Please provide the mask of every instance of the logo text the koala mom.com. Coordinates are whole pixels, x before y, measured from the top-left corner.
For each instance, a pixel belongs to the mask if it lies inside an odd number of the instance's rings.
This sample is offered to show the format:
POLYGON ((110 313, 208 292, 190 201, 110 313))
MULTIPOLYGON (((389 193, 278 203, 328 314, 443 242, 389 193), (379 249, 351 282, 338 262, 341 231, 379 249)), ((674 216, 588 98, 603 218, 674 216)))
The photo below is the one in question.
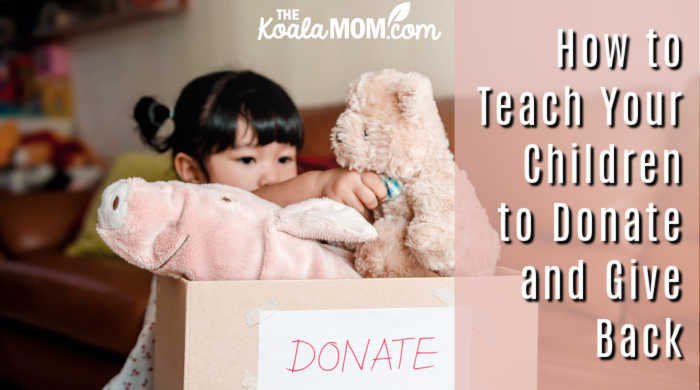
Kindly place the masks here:
POLYGON ((258 29, 258 40, 267 39, 316 39, 320 40, 331 39, 359 39, 414 40, 427 39, 438 40, 442 34, 434 24, 400 24, 407 18, 410 11, 410 1, 396 5, 387 18, 378 18, 368 17, 364 18, 330 17, 327 24, 313 22, 310 17, 300 18, 299 9, 276 9, 276 24, 273 17, 261 17, 258 29))

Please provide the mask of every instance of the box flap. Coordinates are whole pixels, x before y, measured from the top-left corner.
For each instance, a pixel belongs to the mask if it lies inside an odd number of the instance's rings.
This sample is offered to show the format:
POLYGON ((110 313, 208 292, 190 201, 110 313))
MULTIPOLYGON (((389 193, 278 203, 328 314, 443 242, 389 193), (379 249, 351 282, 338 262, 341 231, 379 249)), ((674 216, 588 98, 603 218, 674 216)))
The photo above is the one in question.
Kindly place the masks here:
POLYGON ((157 276, 157 305, 155 330, 156 334, 154 368, 154 386, 160 389, 167 389, 180 390, 185 388, 186 362, 188 354, 187 344, 188 340, 187 333, 187 292, 188 286, 185 281, 167 277, 157 276), (158 297, 167 297, 167 300, 158 299, 158 297))

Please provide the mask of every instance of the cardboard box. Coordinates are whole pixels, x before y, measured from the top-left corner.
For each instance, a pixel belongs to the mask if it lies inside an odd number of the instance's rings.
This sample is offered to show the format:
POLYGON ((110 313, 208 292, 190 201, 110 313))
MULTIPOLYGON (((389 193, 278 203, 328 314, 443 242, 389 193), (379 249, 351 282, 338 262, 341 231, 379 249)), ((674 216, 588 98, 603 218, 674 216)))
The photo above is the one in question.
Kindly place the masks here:
POLYGON ((348 388, 378 389, 393 388, 454 388, 455 368, 470 383, 459 388, 484 389, 537 389, 537 306, 520 298, 520 275, 500 268, 496 276, 473 278, 426 278, 282 281, 238 281, 192 282, 162 277, 158 278, 154 384, 157 390, 174 389, 250 389, 265 390, 279 388, 305 389, 330 388, 337 390, 348 388), (456 323, 460 327, 455 334, 455 286, 458 295, 457 310, 468 315, 456 323), (455 356, 454 343, 455 335, 465 348, 455 356))

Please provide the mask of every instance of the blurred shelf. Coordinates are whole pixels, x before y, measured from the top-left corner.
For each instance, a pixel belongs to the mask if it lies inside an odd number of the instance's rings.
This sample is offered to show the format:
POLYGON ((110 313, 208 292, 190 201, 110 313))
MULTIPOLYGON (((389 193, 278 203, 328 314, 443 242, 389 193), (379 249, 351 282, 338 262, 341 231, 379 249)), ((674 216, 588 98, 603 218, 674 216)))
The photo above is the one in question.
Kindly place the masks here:
POLYGON ((51 130, 66 135, 72 134, 74 129, 74 122, 73 118, 44 116, 36 115, 7 115, 3 116, 0 116, 0 125, 7 121, 16 121, 20 134, 25 134, 40 130, 50 129, 51 130))
POLYGON ((144 9, 134 9, 111 15, 100 16, 87 20, 79 20, 65 27, 50 32, 34 34, 32 39, 38 42, 42 42, 68 39, 83 36, 89 34, 130 25, 137 22, 152 20, 182 14, 187 9, 187 1, 180 0, 177 5, 172 6, 144 9))

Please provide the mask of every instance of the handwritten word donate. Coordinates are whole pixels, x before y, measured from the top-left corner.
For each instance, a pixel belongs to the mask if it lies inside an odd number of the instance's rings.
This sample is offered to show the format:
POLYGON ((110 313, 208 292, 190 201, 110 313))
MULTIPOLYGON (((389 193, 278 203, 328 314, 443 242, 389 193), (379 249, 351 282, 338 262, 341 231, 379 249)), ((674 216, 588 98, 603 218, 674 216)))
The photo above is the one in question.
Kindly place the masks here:
POLYGON ((411 370, 421 370, 435 367, 430 355, 435 355, 439 353, 425 348, 436 337, 408 337, 394 339, 382 338, 369 338, 364 342, 352 342, 347 339, 343 342, 329 341, 316 345, 301 339, 292 340, 293 350, 290 361, 290 366, 287 370, 294 373, 316 370, 327 372, 345 372, 346 368, 358 369, 364 371, 382 370, 387 371, 406 369, 411 370))

